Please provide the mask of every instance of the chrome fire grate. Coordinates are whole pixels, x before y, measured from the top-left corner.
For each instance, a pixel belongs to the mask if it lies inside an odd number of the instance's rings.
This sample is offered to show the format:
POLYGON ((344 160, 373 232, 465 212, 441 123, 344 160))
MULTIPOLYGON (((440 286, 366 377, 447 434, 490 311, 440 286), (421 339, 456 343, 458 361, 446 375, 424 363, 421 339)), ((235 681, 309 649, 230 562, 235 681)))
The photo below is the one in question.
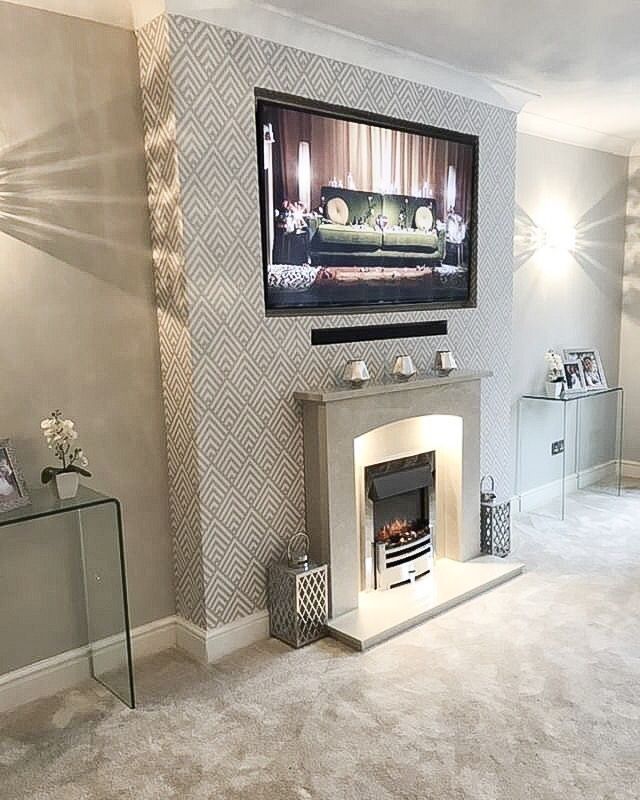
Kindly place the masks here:
POLYGON ((383 590, 389 589, 415 580, 431 572, 434 562, 432 525, 430 524, 426 532, 421 536, 400 544, 377 542, 375 546, 376 578, 376 588, 383 590))

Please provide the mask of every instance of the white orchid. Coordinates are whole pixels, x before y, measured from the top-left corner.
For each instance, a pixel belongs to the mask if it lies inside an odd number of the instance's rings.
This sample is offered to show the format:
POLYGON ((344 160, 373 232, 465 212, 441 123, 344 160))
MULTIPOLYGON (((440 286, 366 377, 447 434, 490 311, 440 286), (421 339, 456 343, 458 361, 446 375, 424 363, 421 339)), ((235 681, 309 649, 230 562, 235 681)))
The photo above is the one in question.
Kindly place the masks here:
POLYGON ((564 380, 564 363, 562 357, 553 350, 548 350, 545 354, 545 360, 548 366, 547 380, 551 382, 558 382, 564 380))
POLYGON ((41 421, 40 426, 48 446, 62 463, 62 468, 44 468, 42 475, 42 483, 47 483, 56 474, 63 472, 78 472, 90 478, 90 474, 86 469, 89 462, 81 448, 73 447, 73 444, 78 437, 74 422, 70 419, 63 418, 62 411, 56 410, 48 417, 41 421))

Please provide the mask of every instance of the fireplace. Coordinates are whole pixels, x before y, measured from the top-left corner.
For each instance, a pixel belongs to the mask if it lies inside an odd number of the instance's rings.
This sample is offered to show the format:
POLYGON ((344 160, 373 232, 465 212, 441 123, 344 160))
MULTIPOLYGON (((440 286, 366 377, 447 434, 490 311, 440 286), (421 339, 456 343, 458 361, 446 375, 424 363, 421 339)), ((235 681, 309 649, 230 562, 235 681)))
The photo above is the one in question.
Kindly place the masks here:
POLYGON ((521 573, 523 565, 480 554, 480 437, 481 379, 489 374, 459 370, 449 375, 418 377, 409 382, 372 384, 356 389, 341 387, 296 392, 303 409, 307 529, 311 539, 311 554, 315 561, 329 564, 330 634, 361 651, 521 573), (376 571, 376 550, 385 556, 386 579, 376 571))
POLYGON ((365 566, 365 581, 367 589, 388 590, 428 575, 433 568, 435 545, 434 537, 435 519, 435 452, 429 452, 369 465, 365 468, 364 483, 364 550, 369 569, 365 566))

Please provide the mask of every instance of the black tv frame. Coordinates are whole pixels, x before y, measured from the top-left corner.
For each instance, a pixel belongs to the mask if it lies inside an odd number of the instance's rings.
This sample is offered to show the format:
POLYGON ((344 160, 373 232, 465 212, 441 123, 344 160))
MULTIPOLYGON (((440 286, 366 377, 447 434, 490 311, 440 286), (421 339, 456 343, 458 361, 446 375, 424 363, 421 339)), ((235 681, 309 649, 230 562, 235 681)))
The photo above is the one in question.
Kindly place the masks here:
POLYGON ((260 211, 260 221, 262 252, 263 289, 266 316, 311 316, 380 313, 402 311, 477 308, 477 244, 479 140, 478 136, 368 112, 256 87, 254 91, 260 211), (276 104, 289 109, 305 111, 333 118, 374 125, 391 129, 465 144, 473 147, 472 195, 469 229, 469 286, 466 300, 447 302, 429 301, 414 303, 397 301, 381 302, 370 305, 321 305, 309 307, 270 308, 268 302, 268 267, 269 259, 267 230, 264 222, 267 212, 264 182, 262 178, 264 170, 264 154, 260 110, 262 103, 276 104))

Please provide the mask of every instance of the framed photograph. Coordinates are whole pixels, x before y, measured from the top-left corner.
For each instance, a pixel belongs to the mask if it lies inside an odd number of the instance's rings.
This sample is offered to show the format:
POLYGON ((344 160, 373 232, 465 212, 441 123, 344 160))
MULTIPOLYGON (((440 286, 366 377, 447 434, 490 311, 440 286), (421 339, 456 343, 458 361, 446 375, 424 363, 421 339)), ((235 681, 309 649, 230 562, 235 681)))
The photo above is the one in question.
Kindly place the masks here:
POLYGON ((578 360, 582 370, 584 382, 584 390, 588 391, 601 390, 607 388, 607 383, 599 352, 594 348, 575 348, 571 349, 564 349, 563 353, 565 362, 570 363, 578 360))
POLYGON ((579 394, 586 391, 584 372, 582 364, 579 360, 565 360, 564 364, 565 382, 564 394, 569 396, 579 394))
POLYGON ((0 514, 30 504, 30 499, 24 478, 18 464, 14 448, 10 438, 0 439, 0 514))

